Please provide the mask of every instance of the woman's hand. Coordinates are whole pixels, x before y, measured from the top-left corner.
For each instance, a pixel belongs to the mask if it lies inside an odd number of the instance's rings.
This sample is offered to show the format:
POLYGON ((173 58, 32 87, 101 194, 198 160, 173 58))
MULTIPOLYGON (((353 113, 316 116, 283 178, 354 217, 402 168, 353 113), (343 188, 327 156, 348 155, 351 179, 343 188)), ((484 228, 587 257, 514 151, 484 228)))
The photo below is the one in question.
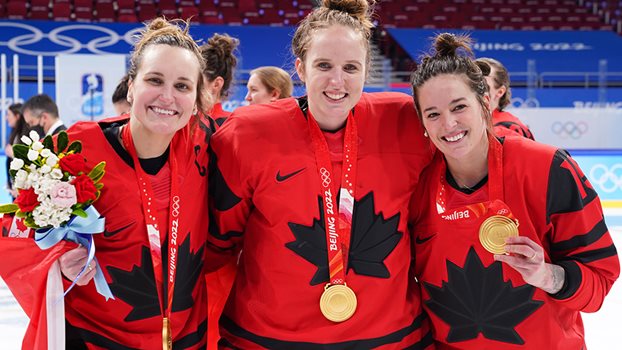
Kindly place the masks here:
POLYGON ((495 254, 494 259, 505 263, 520 273, 524 280, 529 284, 539 288, 550 294, 555 294, 563 287, 565 278, 565 273, 563 268, 557 265, 546 263, 543 248, 539 245, 529 238, 522 236, 510 237, 506 239, 506 244, 505 249, 508 254, 495 254))
MULTIPOLYGON (((74 281, 78 274, 86 264, 88 256, 87 249, 81 246, 80 246, 62 255, 59 260, 61 271, 64 276, 72 281, 74 281)), ((88 284, 95 275, 96 271, 96 261, 92 261, 84 273, 76 283, 78 285, 82 286, 88 284)))

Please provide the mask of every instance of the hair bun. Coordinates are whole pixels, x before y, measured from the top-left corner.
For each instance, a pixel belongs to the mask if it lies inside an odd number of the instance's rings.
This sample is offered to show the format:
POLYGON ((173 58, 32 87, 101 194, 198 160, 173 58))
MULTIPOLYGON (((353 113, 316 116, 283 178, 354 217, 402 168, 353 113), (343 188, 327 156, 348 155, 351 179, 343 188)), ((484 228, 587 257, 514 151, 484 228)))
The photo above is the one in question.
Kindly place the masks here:
POLYGON ((486 62, 477 60, 475 63, 480 69, 481 70, 483 75, 485 76, 489 76, 492 70, 492 67, 486 62))
POLYGON ((373 6, 374 0, 366 1, 368 0, 323 0, 322 6, 331 10, 341 11, 346 13, 362 22, 364 22, 370 18, 370 1, 373 6))
POLYGON ((468 36, 464 35, 456 35, 449 33, 442 33, 437 36, 434 44, 435 52, 435 57, 447 57, 458 56, 458 50, 461 49, 465 52, 470 56, 474 55, 473 54, 470 45, 472 41, 468 36))

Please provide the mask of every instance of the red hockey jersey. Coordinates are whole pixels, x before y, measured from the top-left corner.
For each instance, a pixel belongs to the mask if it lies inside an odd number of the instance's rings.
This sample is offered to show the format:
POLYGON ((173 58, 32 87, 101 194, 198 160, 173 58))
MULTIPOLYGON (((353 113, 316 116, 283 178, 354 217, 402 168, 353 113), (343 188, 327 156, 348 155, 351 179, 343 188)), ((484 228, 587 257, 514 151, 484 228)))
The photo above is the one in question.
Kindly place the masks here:
POLYGON ((599 309, 606 295, 619 274, 619 263, 616 250, 605 224, 600 201, 592 186, 575 162, 566 152, 522 138, 505 138, 503 145, 502 177, 503 201, 495 204, 506 216, 511 215, 518 220, 519 234, 530 238, 544 248, 546 262, 562 266, 565 271, 565 285, 554 296, 525 283, 520 274, 508 265, 493 261, 493 254, 484 249, 479 240, 479 228, 483 218, 477 216, 475 208, 484 208, 489 197, 491 179, 473 193, 467 194, 443 183, 441 178, 446 171, 444 159, 439 151, 432 164, 424 173, 419 190, 421 195, 414 200, 418 219, 413 223, 415 228, 416 272, 422 287, 423 302, 432 322, 435 340, 438 349, 585 349, 584 334, 580 312, 593 312, 599 309), (447 190, 444 214, 439 215, 438 205, 442 186, 447 190))
POLYGON ((209 114, 216 124, 216 130, 222 125, 231 114, 231 112, 227 111, 225 111, 222 107, 222 102, 221 104, 220 102, 215 104, 209 114))
MULTIPOLYGON (((82 140, 84 155, 91 167, 102 160, 106 161, 106 173, 102 181, 105 185, 95 207, 106 220, 104 233, 94 236, 97 261, 115 298, 107 301, 97 293, 93 282, 81 287, 75 286, 65 298, 65 315, 67 323, 67 348, 86 347, 93 349, 162 349, 162 317, 154 276, 153 266, 140 196, 131 158, 114 147, 104 133, 111 125, 121 125, 127 123, 127 116, 94 123, 78 123, 68 130, 69 140, 82 140)), ((206 316, 206 295, 204 277, 205 242, 208 228, 207 207, 207 174, 208 152, 195 152, 195 140, 202 140, 201 134, 205 128, 196 128, 192 133, 187 126, 175 135, 170 148, 170 153, 176 155, 179 169, 180 199, 179 243, 176 279, 171 318, 173 344, 175 348, 194 349, 205 348, 207 323, 206 316)), ((59 255, 58 248, 43 252, 33 244, 24 252, 20 264, 31 267, 31 272, 22 274, 21 280, 16 280, 8 273, 7 284, 18 289, 24 288, 25 281, 40 281, 47 271, 39 268, 46 261, 59 255)), ((36 297, 20 301, 21 295, 15 294, 28 314, 36 313, 38 309, 46 309, 36 297)), ((162 236, 162 267, 167 268, 167 240, 162 236)), ((39 346, 28 347, 33 342, 27 338, 24 343, 25 348, 45 349, 39 346)), ((41 282, 30 286, 39 289, 34 295, 42 294, 41 282)), ((45 324, 40 322, 29 327, 41 327, 45 324)), ((66 289, 69 281, 64 281, 66 289)), ((166 296, 166 284, 163 289, 166 296)))
MULTIPOLYGON (((207 315, 209 320, 208 325, 207 345, 209 349, 216 349, 218 340, 220 339, 218 321, 223 311, 226 302, 234 281, 237 268, 237 259, 232 258, 230 262, 216 270, 206 274, 205 279, 208 294, 207 315)), ((200 117, 204 126, 210 126, 209 130, 206 129, 204 135, 209 135, 218 130, 230 115, 231 113, 222 109, 222 103, 216 103, 208 115, 201 113, 200 117)), ((204 141, 198 140, 197 144, 199 148, 196 152, 207 152, 209 143, 209 136, 204 141)))
POLYGON ((534 137, 530 129, 515 116, 507 111, 501 111, 497 109, 493 111, 492 118, 493 126, 495 134, 500 137, 507 136, 514 136, 519 135, 525 137, 534 141, 534 137))
MULTIPOLYGON (((304 105, 304 99, 283 99, 273 103, 239 108, 213 137, 211 145, 217 159, 218 170, 213 172, 213 185, 214 215, 209 241, 214 250, 234 252, 243 245, 237 277, 220 324, 222 348, 318 349, 425 348, 431 341, 426 318, 421 309, 419 291, 412 276, 410 235, 408 225, 408 204, 421 172, 431 159, 431 149, 415 111, 411 96, 393 93, 363 94, 353 113, 358 126, 358 169, 346 283, 358 296, 358 309, 349 320, 336 324, 328 320, 320 312, 319 301, 328 279, 328 263, 320 180, 307 120, 299 104, 304 105)), ((341 174, 342 147, 334 147, 338 134, 327 137, 334 173, 341 174)))

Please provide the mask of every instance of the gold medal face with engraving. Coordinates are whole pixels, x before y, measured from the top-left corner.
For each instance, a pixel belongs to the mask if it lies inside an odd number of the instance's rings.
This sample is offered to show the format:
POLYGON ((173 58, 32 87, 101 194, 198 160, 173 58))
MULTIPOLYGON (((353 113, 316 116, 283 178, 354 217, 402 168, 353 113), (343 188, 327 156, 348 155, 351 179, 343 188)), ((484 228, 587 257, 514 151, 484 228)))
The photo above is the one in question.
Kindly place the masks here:
POLYGON ((515 221, 505 216, 499 215, 495 215, 488 218, 481 224, 479 232, 479 238, 482 245, 486 250, 494 254, 505 254, 505 239, 509 237, 514 237, 518 236, 518 226, 515 221))
POLYGON ((166 317, 164 317, 163 320, 162 336, 163 346, 163 350, 171 350, 172 348, 172 338, 171 325, 169 319, 166 317))
POLYGON ((320 300, 320 309, 324 316, 329 320, 335 322, 342 322, 347 320, 355 313, 357 306, 357 299, 355 294, 350 288, 345 285, 337 284, 332 285, 327 284, 320 300))

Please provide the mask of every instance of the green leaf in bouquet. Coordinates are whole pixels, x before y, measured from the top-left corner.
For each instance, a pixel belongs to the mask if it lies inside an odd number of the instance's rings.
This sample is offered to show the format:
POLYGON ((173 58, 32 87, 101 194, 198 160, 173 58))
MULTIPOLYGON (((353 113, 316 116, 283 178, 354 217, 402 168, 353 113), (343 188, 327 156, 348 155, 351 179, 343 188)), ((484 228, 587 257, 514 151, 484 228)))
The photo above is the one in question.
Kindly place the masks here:
POLYGON ((19 218, 25 218, 27 217, 27 213, 22 212, 22 211, 19 210, 15 212, 15 216, 19 218))
POLYGON ((34 228, 39 228, 36 224, 33 217, 26 217, 26 219, 24 219, 24 223, 27 227, 34 228))
POLYGON ((67 154, 68 153, 73 151, 73 153, 80 153, 82 149, 82 146, 80 141, 73 141, 69 146, 67 150, 67 154))
POLYGON ((73 211, 72 209, 72 214, 75 215, 79 216, 83 218, 87 218, 88 216, 88 215, 84 210, 80 209, 74 209, 73 211))
POLYGON ((57 140, 57 153, 59 153, 63 152, 66 148, 68 144, 68 137, 66 132, 65 131, 61 131, 58 135, 57 140))
POLYGON ((18 205, 14 204, 7 204, 3 205, 0 205, 0 213, 5 214, 9 213, 13 213, 17 212, 19 208, 18 205))
POLYGON ((18 158, 24 160, 25 164, 29 164, 32 162, 28 159, 27 155, 29 150, 29 147, 23 144, 14 144, 13 147, 14 158, 18 158))
POLYGON ((89 178, 90 178, 96 183, 101 180, 105 173, 104 169, 107 162, 103 161, 102 161, 93 168, 88 174, 89 178))
POLYGON ((43 146, 51 151, 53 151, 54 147, 52 137, 53 136, 49 135, 45 137, 42 142, 43 146))
POLYGON ((96 183, 95 186, 97 190, 101 190, 104 186, 104 184, 102 183, 96 183))
POLYGON ((16 175, 17 171, 18 170, 9 170, 9 174, 12 179, 14 179, 16 175))

